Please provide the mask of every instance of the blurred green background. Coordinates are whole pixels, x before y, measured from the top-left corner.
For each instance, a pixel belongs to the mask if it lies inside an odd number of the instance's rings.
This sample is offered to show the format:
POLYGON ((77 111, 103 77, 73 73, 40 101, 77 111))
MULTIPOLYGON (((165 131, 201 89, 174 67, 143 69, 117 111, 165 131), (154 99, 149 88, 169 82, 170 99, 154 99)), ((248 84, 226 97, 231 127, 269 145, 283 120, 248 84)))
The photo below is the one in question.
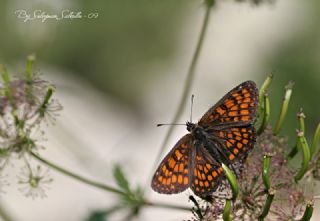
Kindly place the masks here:
MULTIPOLYGON (((139 101, 140 95, 147 92, 148 87, 143 86, 158 78, 154 73, 142 68, 159 62, 163 66, 170 66, 176 55, 176 49, 183 37, 189 37, 179 35, 182 25, 194 8, 201 7, 202 2, 193 0, 165 0, 161 1, 149 0, 138 0, 132 1, 124 0, 90 1, 80 0, 64 2, 60 1, 16 1, 2 0, 0 4, 0 24, 1 28, 0 55, 0 62, 10 67, 19 62, 24 61, 26 55, 33 53, 37 55, 39 63, 54 66, 66 70, 85 80, 100 90, 131 106, 139 112, 143 108, 139 101), (51 20, 43 23, 39 20, 23 23, 21 19, 17 19, 14 10, 19 9, 24 9, 31 13, 38 8, 53 14, 69 8, 73 11, 80 11, 84 14, 92 12, 98 12, 100 16, 96 19, 77 19, 71 20, 65 19, 59 22, 51 20)), ((270 90, 272 99, 273 121, 279 108, 284 85, 290 80, 295 80, 294 96, 285 129, 292 135, 295 127, 295 114, 302 106, 307 116, 306 122, 309 134, 319 121, 320 100, 318 96, 320 92, 319 84, 320 80, 319 66, 320 46, 320 31, 319 27, 320 15, 320 4, 318 0, 299 3, 308 8, 308 15, 302 12, 300 16, 304 16, 306 21, 295 36, 288 36, 285 42, 267 56, 263 56, 259 61, 260 70, 255 70, 253 79, 260 83, 268 72, 274 71, 275 77, 270 90)), ((266 7, 278 7, 276 3, 266 7)), ((263 46, 256 51, 262 50, 268 46, 263 46)), ((157 73, 163 76, 169 73, 157 73)), ((280 30, 270 30, 270 32, 277 32, 280 30)))
MULTIPOLYGON (((170 89, 175 93, 171 96, 174 104, 178 105, 178 100, 200 27, 203 11, 203 2, 198 0, 125 0, 88 1, 82 0, 64 1, 34 0, 30 1, 14 0, 0 0, 0 63, 5 64, 11 72, 16 74, 24 70, 25 57, 32 52, 37 55, 37 69, 45 74, 48 69, 54 69, 56 74, 81 80, 105 95, 103 99, 107 100, 111 98, 132 111, 137 123, 151 117, 153 124, 170 120, 174 113, 176 106, 162 106, 163 100, 154 101, 159 112, 167 113, 164 117, 149 116, 145 94, 153 93, 152 88, 162 88, 163 79, 171 79, 178 87, 170 89), (59 14, 62 10, 67 9, 85 14, 96 12, 100 15, 95 19, 64 19, 59 21, 49 20, 43 22, 36 20, 25 22, 17 18, 16 9, 26 10, 31 14, 35 10, 40 9, 50 14, 59 14), (186 59, 181 62, 181 56, 186 59)), ((219 1, 214 10, 204 48, 199 64, 199 69, 194 87, 195 92, 205 84, 206 93, 199 93, 198 100, 208 102, 202 95, 207 94, 210 98, 216 91, 225 92, 241 82, 252 78, 259 86, 270 72, 274 72, 274 78, 269 91, 271 102, 271 122, 274 124, 278 116, 284 92, 284 86, 291 80, 295 81, 292 100, 282 133, 294 137, 297 126, 296 114, 302 106, 306 117, 307 134, 310 138, 316 126, 320 121, 320 27, 320 4, 318 0, 302 1, 279 0, 272 3, 264 3, 257 5, 244 1, 240 3, 219 1), (235 72, 219 72, 225 68, 210 69, 210 67, 232 67, 244 60, 246 62, 235 72), (245 33, 238 40, 236 35, 229 35, 232 31, 245 33), (238 13, 242 14, 238 22, 238 13), (228 42, 235 44, 230 46, 228 42)), ((57 84, 58 90, 73 90, 57 84)), ((168 86, 163 84, 164 91, 168 86)), ((215 100, 208 105, 214 105, 215 100)), ((293 145, 296 139, 291 139, 293 145)), ((199 110, 203 111, 203 106, 199 110)))

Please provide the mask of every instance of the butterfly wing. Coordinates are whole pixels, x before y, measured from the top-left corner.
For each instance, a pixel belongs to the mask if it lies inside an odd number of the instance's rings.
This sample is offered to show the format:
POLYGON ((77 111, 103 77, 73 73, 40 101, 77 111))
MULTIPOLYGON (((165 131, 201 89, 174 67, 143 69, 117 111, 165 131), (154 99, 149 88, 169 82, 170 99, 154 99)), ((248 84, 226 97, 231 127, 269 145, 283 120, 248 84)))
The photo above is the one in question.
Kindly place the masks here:
POLYGON ((159 193, 168 194, 178 193, 186 190, 189 186, 190 181, 189 174, 189 160, 193 150, 192 134, 187 134, 179 140, 172 150, 170 151, 160 164, 153 177, 151 186, 153 190, 159 193))
POLYGON ((224 176, 223 169, 219 163, 210 155, 205 147, 201 144, 197 145, 196 143, 196 147, 192 154, 191 159, 191 171, 192 177, 190 186, 193 192, 198 196, 202 198, 205 198, 213 193, 219 185, 221 181, 224 176))
POLYGON ((244 162, 249 152, 253 149, 256 138, 256 134, 255 129, 253 125, 246 125, 248 126, 236 127, 230 127, 220 130, 217 134, 222 145, 224 147, 227 149, 227 157, 230 162, 234 161, 235 158, 241 162, 244 162))
POLYGON ((256 137, 256 133, 253 125, 252 125, 256 115, 258 103, 258 91, 254 82, 250 81, 246 81, 236 87, 229 92, 200 119, 199 123, 209 135, 209 138, 214 145, 209 145, 209 150, 218 152, 219 157, 216 161, 227 163, 234 171, 238 175, 242 168, 242 163, 247 157, 251 149, 253 149, 256 137))
POLYGON ((233 126, 236 125, 245 125, 249 124, 253 122, 256 114, 258 103, 258 91, 256 85, 253 81, 246 81, 239 85, 233 89, 228 93, 211 108, 205 114, 198 123, 201 126, 205 128, 215 126, 217 129, 219 125, 220 126, 225 127, 229 125, 233 126))

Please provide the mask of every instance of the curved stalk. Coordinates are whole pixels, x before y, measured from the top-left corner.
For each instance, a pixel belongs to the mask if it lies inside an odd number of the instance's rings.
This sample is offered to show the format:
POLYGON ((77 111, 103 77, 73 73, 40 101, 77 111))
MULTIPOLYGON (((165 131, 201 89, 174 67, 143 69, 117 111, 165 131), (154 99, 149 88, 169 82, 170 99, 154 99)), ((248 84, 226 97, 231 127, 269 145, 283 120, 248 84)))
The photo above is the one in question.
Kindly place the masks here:
POLYGON ((59 172, 83 183, 85 183, 89 185, 103 190, 106 191, 122 195, 126 195, 126 193, 120 190, 102 183, 96 182, 75 173, 67 170, 44 158, 33 152, 30 152, 30 155, 34 158, 53 169, 59 172))
POLYGON ((290 100, 292 94, 292 90, 294 83, 293 81, 290 81, 286 87, 285 89, 285 93, 281 109, 279 117, 274 131, 274 135, 278 135, 282 127, 284 120, 286 116, 290 100))
MULTIPOLYGON (((114 193, 119 195, 126 196, 129 194, 118 189, 102 183, 95 181, 93 181, 80 175, 73 172, 69 171, 46 159, 33 152, 30 152, 30 155, 39 161, 53 169, 69 177, 94 187, 105 191, 114 193)), ((157 207, 160 208, 175 209, 180 210, 191 211, 191 208, 189 207, 182 206, 178 205, 168 204, 160 202, 153 202, 145 200, 143 200, 142 205, 147 206, 157 207)))
MULTIPOLYGON (((196 47, 187 74, 181 99, 172 121, 174 123, 178 121, 184 109, 193 81, 195 73, 195 69, 198 62, 200 53, 204 42, 205 34, 206 34, 210 16, 212 8, 214 1, 212 0, 207 0, 206 3, 206 10, 202 26, 196 47)), ((174 128, 173 125, 170 125, 169 128, 161 145, 160 150, 157 155, 157 156, 154 167, 155 168, 161 156, 165 149, 172 134, 174 128)))

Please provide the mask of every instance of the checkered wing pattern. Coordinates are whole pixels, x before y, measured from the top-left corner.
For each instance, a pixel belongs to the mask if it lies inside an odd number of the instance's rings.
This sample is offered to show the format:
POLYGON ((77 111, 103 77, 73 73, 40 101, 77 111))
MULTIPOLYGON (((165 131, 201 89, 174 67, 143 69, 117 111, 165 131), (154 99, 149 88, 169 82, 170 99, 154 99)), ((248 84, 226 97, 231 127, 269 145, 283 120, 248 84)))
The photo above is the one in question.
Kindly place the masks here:
POLYGON ((222 98, 218 103, 208 110, 208 111, 200 120, 198 124, 204 127, 226 127, 229 125, 246 125, 252 123, 255 117, 257 109, 258 101, 258 91, 254 82, 252 81, 246 81, 239 85, 233 89, 222 98))
POLYGON ((212 194, 216 189, 220 185, 221 179, 224 175, 223 173, 223 169, 219 163, 212 157, 202 145, 199 145, 195 150, 191 159, 191 171, 192 177, 190 186, 194 193, 198 196, 204 198, 212 194))
POLYGON ((213 140, 217 140, 220 144, 218 148, 220 153, 222 153, 225 160, 229 165, 235 164, 239 165, 238 162, 243 162, 254 145, 256 137, 256 133, 252 124, 255 119, 258 103, 258 91, 254 82, 250 81, 246 81, 233 89, 228 93, 200 119, 199 124, 201 126, 207 131, 207 133, 212 135, 213 140))
POLYGON ((218 103, 208 110, 198 123, 199 127, 206 132, 209 136, 202 138, 194 136, 193 132, 182 137, 161 163, 154 176, 152 182, 152 188, 157 192, 167 194, 179 193, 190 187, 197 196, 204 198, 213 194, 216 190, 222 193, 229 189, 220 189, 225 185, 221 185, 225 180, 224 171, 220 164, 225 161, 238 175, 244 161, 248 155, 249 151, 253 149, 256 137, 256 133, 253 124, 256 115, 258 103, 258 91, 254 82, 250 81, 246 81, 233 89, 222 98, 218 103))
POLYGON ((189 186, 190 181, 189 170, 190 170, 189 165, 189 159, 194 149, 192 141, 192 134, 187 134, 179 140, 172 150, 171 150, 163 160, 156 171, 153 177, 151 186, 153 190, 159 193, 168 194, 178 193, 186 190, 189 186))
POLYGON ((249 125, 240 127, 232 127, 226 128, 217 132, 217 135, 221 141, 222 145, 225 149, 224 153, 227 153, 227 160, 230 162, 234 161, 235 159, 240 161, 241 163, 244 162, 249 152, 253 149, 256 138, 256 134, 255 129, 250 123, 249 125))

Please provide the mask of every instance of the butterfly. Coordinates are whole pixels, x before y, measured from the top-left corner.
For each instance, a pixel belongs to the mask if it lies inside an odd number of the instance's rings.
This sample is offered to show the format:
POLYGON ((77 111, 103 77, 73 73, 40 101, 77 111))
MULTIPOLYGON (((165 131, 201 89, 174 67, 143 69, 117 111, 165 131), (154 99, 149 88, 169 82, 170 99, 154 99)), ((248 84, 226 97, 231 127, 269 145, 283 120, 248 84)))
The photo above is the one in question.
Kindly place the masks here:
POLYGON ((175 145, 162 161, 154 174, 151 185, 152 189, 158 193, 167 194, 173 194, 182 192, 190 187, 194 194, 202 198, 206 198, 216 191, 221 181, 225 181, 224 171, 221 164, 223 163, 231 167, 235 173, 240 173, 238 168, 244 163, 249 153, 254 147, 256 137, 256 133, 253 124, 256 116, 258 103, 258 91, 256 85, 253 81, 246 81, 234 88, 229 92, 204 114, 198 123, 187 122, 186 126, 189 133, 182 137, 175 145))

